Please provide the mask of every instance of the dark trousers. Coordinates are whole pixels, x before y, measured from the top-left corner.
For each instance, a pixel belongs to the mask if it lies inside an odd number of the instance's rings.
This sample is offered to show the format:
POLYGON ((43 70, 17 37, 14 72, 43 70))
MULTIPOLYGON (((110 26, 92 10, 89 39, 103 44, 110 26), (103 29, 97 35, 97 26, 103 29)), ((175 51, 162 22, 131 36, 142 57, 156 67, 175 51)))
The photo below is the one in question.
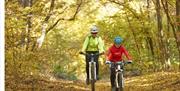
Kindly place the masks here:
MULTIPOLYGON (((90 56, 87 56, 86 54, 86 69, 87 79, 89 79, 89 63, 91 60, 90 56)), ((99 63, 98 62, 99 56, 95 56, 94 60, 96 63, 96 74, 98 78, 99 68, 99 63)), ((96 53, 100 53, 97 51, 86 51, 86 53, 91 54, 91 53, 95 54, 96 53)))
POLYGON ((110 74, 111 86, 114 87, 115 85, 115 65, 113 63, 110 67, 110 74))

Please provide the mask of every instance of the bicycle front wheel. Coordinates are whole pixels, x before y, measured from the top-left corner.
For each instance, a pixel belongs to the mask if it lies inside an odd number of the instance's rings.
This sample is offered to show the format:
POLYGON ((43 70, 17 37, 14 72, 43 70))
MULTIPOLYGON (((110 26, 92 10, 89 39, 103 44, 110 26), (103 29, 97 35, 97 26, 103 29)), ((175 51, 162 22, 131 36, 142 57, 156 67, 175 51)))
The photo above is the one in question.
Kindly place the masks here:
POLYGON ((123 91, 124 89, 124 81, 123 74, 122 73, 118 73, 118 81, 119 87, 117 91, 123 91))
POLYGON ((95 64, 92 64, 91 67, 91 78, 92 76, 91 83, 91 87, 92 91, 95 91, 95 74, 96 76, 95 71, 95 67, 94 69, 95 65, 94 67, 95 64))

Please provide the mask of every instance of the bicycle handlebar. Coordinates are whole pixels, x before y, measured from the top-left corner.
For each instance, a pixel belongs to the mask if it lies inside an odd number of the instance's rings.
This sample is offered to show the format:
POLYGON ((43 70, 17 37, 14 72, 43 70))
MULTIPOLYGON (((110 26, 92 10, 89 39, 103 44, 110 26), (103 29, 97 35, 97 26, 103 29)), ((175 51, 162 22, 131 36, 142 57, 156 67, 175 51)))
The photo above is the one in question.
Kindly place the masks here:
POLYGON ((123 65, 132 63, 133 62, 126 61, 116 62, 106 61, 106 64, 115 64, 113 63, 117 64, 121 64, 119 65, 123 64, 123 65))
POLYGON ((103 55, 105 53, 97 53, 93 54, 93 53, 88 54, 90 53, 79 52, 79 54, 84 55, 94 55, 98 56, 99 55, 103 55))

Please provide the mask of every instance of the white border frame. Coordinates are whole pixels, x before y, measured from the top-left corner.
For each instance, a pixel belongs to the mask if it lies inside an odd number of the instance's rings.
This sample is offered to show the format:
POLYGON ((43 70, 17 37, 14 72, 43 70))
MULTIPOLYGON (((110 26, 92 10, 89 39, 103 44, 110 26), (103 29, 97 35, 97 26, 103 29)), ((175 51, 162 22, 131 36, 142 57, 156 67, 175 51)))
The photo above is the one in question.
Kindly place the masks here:
POLYGON ((4 37, 4 24, 5 14, 4 16, 5 12, 4 14, 4 7, 5 9, 4 5, 5 7, 4 3, 5 5, 4 0, 1 0, 0 3, 1 1, 0 6, 0 75, 1 73, 0 80, 0 91, 5 91, 5 82, 4 84, 5 80, 4 82, 5 78, 4 80, 5 76, 5 74, 4 70, 5 72, 4 68, 5 70, 4 65, 4 53, 5 55, 4 51, 5 53, 4 48, 4 43, 5 45, 4 40, 5 42, 4 37))

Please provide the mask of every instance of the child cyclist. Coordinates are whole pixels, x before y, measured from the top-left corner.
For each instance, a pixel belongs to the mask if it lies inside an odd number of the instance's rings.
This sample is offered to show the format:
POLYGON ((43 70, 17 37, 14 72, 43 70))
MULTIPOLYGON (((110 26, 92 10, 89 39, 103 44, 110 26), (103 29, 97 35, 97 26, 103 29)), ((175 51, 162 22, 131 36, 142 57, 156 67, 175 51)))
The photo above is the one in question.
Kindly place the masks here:
MULTIPOLYGON (((108 61, 113 62, 117 62, 122 61, 122 55, 125 54, 126 58, 127 56, 128 62, 129 63, 133 62, 132 61, 131 59, 132 59, 130 55, 129 55, 127 51, 122 44, 121 44, 123 39, 122 38, 118 36, 119 37, 115 37, 114 39, 114 43, 109 49, 107 53, 107 59, 106 63, 110 62, 108 61)), ((115 68, 112 64, 110 67, 110 75, 111 85, 112 89, 115 85, 114 83, 116 82, 114 82, 115 78, 115 68)))

